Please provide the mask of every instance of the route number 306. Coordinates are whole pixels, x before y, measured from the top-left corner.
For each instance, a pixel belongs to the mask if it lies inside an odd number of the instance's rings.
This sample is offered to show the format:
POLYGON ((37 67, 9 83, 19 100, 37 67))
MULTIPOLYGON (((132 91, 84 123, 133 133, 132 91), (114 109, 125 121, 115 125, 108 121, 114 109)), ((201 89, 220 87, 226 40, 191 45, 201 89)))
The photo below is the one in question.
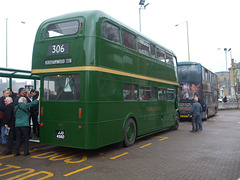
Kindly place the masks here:
POLYGON ((48 45, 48 51, 47 55, 49 56, 56 55, 68 54, 69 50, 69 43, 63 43, 59 44, 54 44, 48 45))
POLYGON ((58 53, 56 54, 60 53, 64 53, 65 49, 64 44, 60 45, 52 45, 52 54, 58 53))

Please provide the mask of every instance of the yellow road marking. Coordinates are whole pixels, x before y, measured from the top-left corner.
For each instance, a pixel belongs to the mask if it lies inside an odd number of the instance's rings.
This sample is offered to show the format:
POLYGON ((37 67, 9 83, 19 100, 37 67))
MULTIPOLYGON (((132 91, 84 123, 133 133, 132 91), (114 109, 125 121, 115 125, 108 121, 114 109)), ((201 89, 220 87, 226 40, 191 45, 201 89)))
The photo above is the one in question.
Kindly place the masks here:
POLYGON ((153 143, 149 143, 140 147, 138 148, 143 148, 148 146, 152 144, 153 143))
POLYGON ((112 159, 116 159, 123 156, 128 154, 128 152, 126 152, 124 153, 110 158, 110 159, 114 160, 112 159))
POLYGON ((94 166, 88 166, 83 168, 82 168, 72 172, 68 173, 64 175, 62 175, 66 177, 79 172, 92 168, 94 166))
POLYGON ((162 141, 168 139, 168 137, 165 137, 161 139, 158 141, 162 141))

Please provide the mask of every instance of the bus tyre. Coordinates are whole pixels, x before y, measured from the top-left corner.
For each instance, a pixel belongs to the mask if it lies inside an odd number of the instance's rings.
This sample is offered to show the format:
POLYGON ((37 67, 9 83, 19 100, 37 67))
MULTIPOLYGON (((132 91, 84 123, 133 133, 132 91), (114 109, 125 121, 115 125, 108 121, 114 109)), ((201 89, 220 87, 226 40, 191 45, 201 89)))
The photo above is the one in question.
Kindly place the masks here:
POLYGON ((175 124, 172 128, 172 130, 177 130, 179 128, 180 116, 178 112, 176 114, 176 126, 175 124))
POLYGON ((127 148, 128 147, 134 144, 136 137, 136 124, 134 120, 134 119, 131 118, 127 120, 124 130, 124 144, 127 148))

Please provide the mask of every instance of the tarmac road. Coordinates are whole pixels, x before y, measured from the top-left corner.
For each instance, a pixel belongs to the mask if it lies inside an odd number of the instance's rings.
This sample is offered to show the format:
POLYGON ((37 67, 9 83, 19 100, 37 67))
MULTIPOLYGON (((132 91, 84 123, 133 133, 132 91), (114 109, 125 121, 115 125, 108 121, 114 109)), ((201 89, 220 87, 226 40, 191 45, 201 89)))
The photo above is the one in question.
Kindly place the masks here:
POLYGON ((140 179, 183 180, 196 180, 200 179, 205 180, 237 180, 240 176, 240 110, 220 110, 217 115, 203 122, 203 131, 195 133, 190 133, 191 127, 191 122, 181 122, 178 130, 159 133, 139 140, 132 146, 128 148, 120 148, 115 145, 108 146, 97 150, 82 150, 44 145, 36 143, 31 143, 30 148, 31 152, 30 156, 22 156, 17 157, 0 155, 0 179, 82 179, 93 180, 97 179, 112 180, 140 179))

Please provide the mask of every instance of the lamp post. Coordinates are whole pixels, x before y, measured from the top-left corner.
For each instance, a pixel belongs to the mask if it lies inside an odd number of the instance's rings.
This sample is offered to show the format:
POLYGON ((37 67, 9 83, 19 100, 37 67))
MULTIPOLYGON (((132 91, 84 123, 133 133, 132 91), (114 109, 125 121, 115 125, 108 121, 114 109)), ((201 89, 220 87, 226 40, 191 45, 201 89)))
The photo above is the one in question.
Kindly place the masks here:
POLYGON ((234 59, 232 57, 232 51, 230 47, 228 50, 229 54, 230 52, 231 66, 230 72, 231 86, 231 95, 233 99, 236 99, 235 85, 234 78, 234 73, 235 75, 234 71, 233 66, 234 68, 234 59))
MULTIPOLYGON (((8 18, 6 18, 6 69, 8 66, 8 18)), ((17 21, 23 24, 24 24, 27 22, 21 21, 17 21)))
POLYGON ((139 5, 140 5, 139 10, 139 30, 141 33, 141 9, 146 9, 146 8, 149 4, 148 2, 145 6, 144 3, 145 5, 145 0, 140 0, 139 5), (142 8, 143 5, 144 8, 142 8))
MULTIPOLYGON (((226 72, 228 73, 227 64, 227 52, 232 50, 231 49, 230 47, 229 49, 227 48, 218 48, 218 50, 222 50, 223 49, 225 52, 226 68, 226 72)), ((227 96, 229 94, 228 91, 229 93, 228 86, 228 77, 226 78, 226 82, 227 96)))
MULTIPOLYGON (((189 38, 189 34, 188 25, 188 21, 184 22, 186 23, 186 29, 187 35, 187 39, 188 53, 188 61, 190 61, 190 51, 189 38)), ((176 27, 180 25, 180 24, 184 24, 182 23, 174 25, 176 26, 176 27)))

